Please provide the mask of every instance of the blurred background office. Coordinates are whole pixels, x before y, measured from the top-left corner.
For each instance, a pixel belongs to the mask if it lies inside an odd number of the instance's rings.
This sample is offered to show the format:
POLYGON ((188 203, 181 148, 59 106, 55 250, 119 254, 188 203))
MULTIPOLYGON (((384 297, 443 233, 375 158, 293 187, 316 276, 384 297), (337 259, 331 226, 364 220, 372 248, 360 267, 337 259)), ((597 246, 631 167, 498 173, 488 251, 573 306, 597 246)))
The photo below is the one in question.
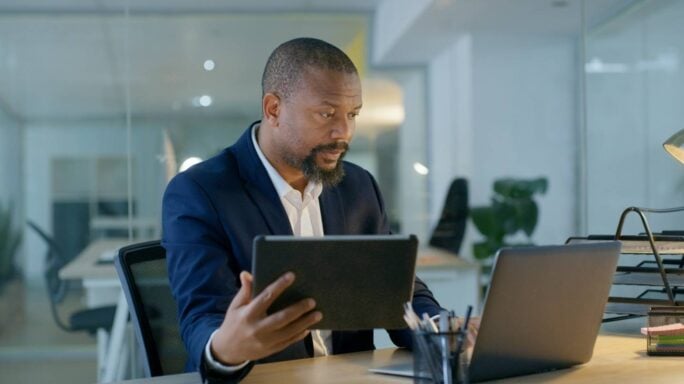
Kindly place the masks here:
MULTIPOLYGON (((442 213, 447 192, 454 178, 466 178, 470 207, 490 204, 494 180, 547 178, 549 190, 535 197, 540 218, 531 240, 520 234, 518 240, 544 244, 562 243, 568 236, 614 232, 620 210, 630 205, 660 207, 684 205, 684 170, 661 149, 661 142, 684 126, 684 78, 680 62, 684 51, 684 1, 672 0, 213 0, 1 0, 0 5, 0 267, 0 377, 9 382, 39 382, 88 383, 97 380, 96 343, 90 333, 61 331, 50 314, 50 296, 59 296, 58 314, 65 318, 84 306, 86 293, 78 279, 49 295, 44 274, 49 260, 60 269, 96 240, 124 238, 130 240, 160 237, 160 202, 167 180, 185 166, 206 159, 232 143, 260 113, 260 77, 267 55, 280 43, 300 35, 321 38, 341 47, 359 67, 363 86, 364 105, 347 159, 366 167, 379 181, 394 231, 415 234, 426 244, 442 213)), ((472 245, 483 237, 469 221, 459 256, 473 259, 472 245)), ((682 229, 682 216, 652 217, 654 229, 682 229)), ((626 231, 638 232, 637 222, 628 224, 626 231)))

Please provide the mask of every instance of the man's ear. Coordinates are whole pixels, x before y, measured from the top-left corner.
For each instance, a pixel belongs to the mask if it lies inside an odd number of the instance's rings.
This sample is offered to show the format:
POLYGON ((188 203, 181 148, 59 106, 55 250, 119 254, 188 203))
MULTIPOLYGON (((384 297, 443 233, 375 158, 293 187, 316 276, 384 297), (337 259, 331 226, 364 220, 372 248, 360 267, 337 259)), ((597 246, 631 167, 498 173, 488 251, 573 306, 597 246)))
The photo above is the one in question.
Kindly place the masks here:
POLYGON ((262 102, 263 116, 264 120, 268 121, 270 125, 274 126, 278 126, 278 120, 280 111, 281 101, 279 96, 273 93, 266 93, 263 98, 262 102))

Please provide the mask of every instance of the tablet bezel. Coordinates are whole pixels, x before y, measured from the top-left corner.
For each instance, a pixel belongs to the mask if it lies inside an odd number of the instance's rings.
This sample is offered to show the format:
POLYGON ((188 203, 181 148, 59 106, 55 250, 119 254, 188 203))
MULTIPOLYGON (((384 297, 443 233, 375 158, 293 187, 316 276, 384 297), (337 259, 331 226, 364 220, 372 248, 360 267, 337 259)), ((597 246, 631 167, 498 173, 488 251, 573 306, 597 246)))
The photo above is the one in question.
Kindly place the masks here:
POLYGON ((289 270, 295 273, 295 282, 269 307, 269 314, 310 296, 317 302, 316 310, 323 312, 323 319, 313 326, 317 329, 340 330, 360 330, 377 328, 392 329, 407 328, 403 318, 403 304, 412 299, 414 284, 418 241, 415 235, 341 235, 319 237, 263 236, 255 237, 253 244, 252 272, 253 276, 253 296, 257 295, 267 286, 289 270))

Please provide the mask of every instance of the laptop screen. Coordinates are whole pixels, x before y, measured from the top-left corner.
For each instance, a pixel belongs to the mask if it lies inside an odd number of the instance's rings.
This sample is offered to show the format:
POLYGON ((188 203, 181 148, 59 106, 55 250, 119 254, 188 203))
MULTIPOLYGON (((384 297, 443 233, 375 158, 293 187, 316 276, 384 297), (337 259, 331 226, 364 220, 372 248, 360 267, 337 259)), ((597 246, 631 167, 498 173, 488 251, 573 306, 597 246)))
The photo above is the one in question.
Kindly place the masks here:
MULTIPOLYGON (((620 253, 620 241, 586 244, 503 249, 498 253, 483 311, 479 329, 469 368, 469 378, 471 382, 485 381, 560 369, 587 362, 591 358, 620 253)), ((372 368, 372 372, 404 376, 414 376, 413 367, 410 363, 372 368)))
POLYGON ((482 319, 470 366, 470 381, 489 380, 564 368, 590 361, 620 253, 620 242, 604 243, 503 249, 498 253, 482 315, 482 319))

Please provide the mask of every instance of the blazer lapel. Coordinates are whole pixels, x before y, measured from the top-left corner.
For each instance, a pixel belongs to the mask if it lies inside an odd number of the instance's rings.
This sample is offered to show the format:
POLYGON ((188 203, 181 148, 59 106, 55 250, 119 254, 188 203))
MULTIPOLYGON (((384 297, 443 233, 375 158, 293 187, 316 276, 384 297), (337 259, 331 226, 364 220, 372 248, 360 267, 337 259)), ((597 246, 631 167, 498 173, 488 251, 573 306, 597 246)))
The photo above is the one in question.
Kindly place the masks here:
POLYGON ((250 197, 258 208, 264 219, 271 233, 279 235, 292 235, 292 229, 279 197, 267 172, 257 154, 252 142, 251 133, 253 126, 260 122, 255 122, 249 128, 231 148, 234 153, 239 169, 240 175, 244 182, 245 189, 250 197))
POLYGON ((334 235, 345 234, 346 220, 344 213, 341 197, 338 188, 324 188, 319 199, 321 209, 322 221, 325 235, 334 235))
POLYGON ((268 196, 262 192, 262 187, 246 183, 245 188, 264 218, 272 234, 279 235, 292 235, 292 228, 282 205, 280 199, 274 191, 275 196, 268 196))

